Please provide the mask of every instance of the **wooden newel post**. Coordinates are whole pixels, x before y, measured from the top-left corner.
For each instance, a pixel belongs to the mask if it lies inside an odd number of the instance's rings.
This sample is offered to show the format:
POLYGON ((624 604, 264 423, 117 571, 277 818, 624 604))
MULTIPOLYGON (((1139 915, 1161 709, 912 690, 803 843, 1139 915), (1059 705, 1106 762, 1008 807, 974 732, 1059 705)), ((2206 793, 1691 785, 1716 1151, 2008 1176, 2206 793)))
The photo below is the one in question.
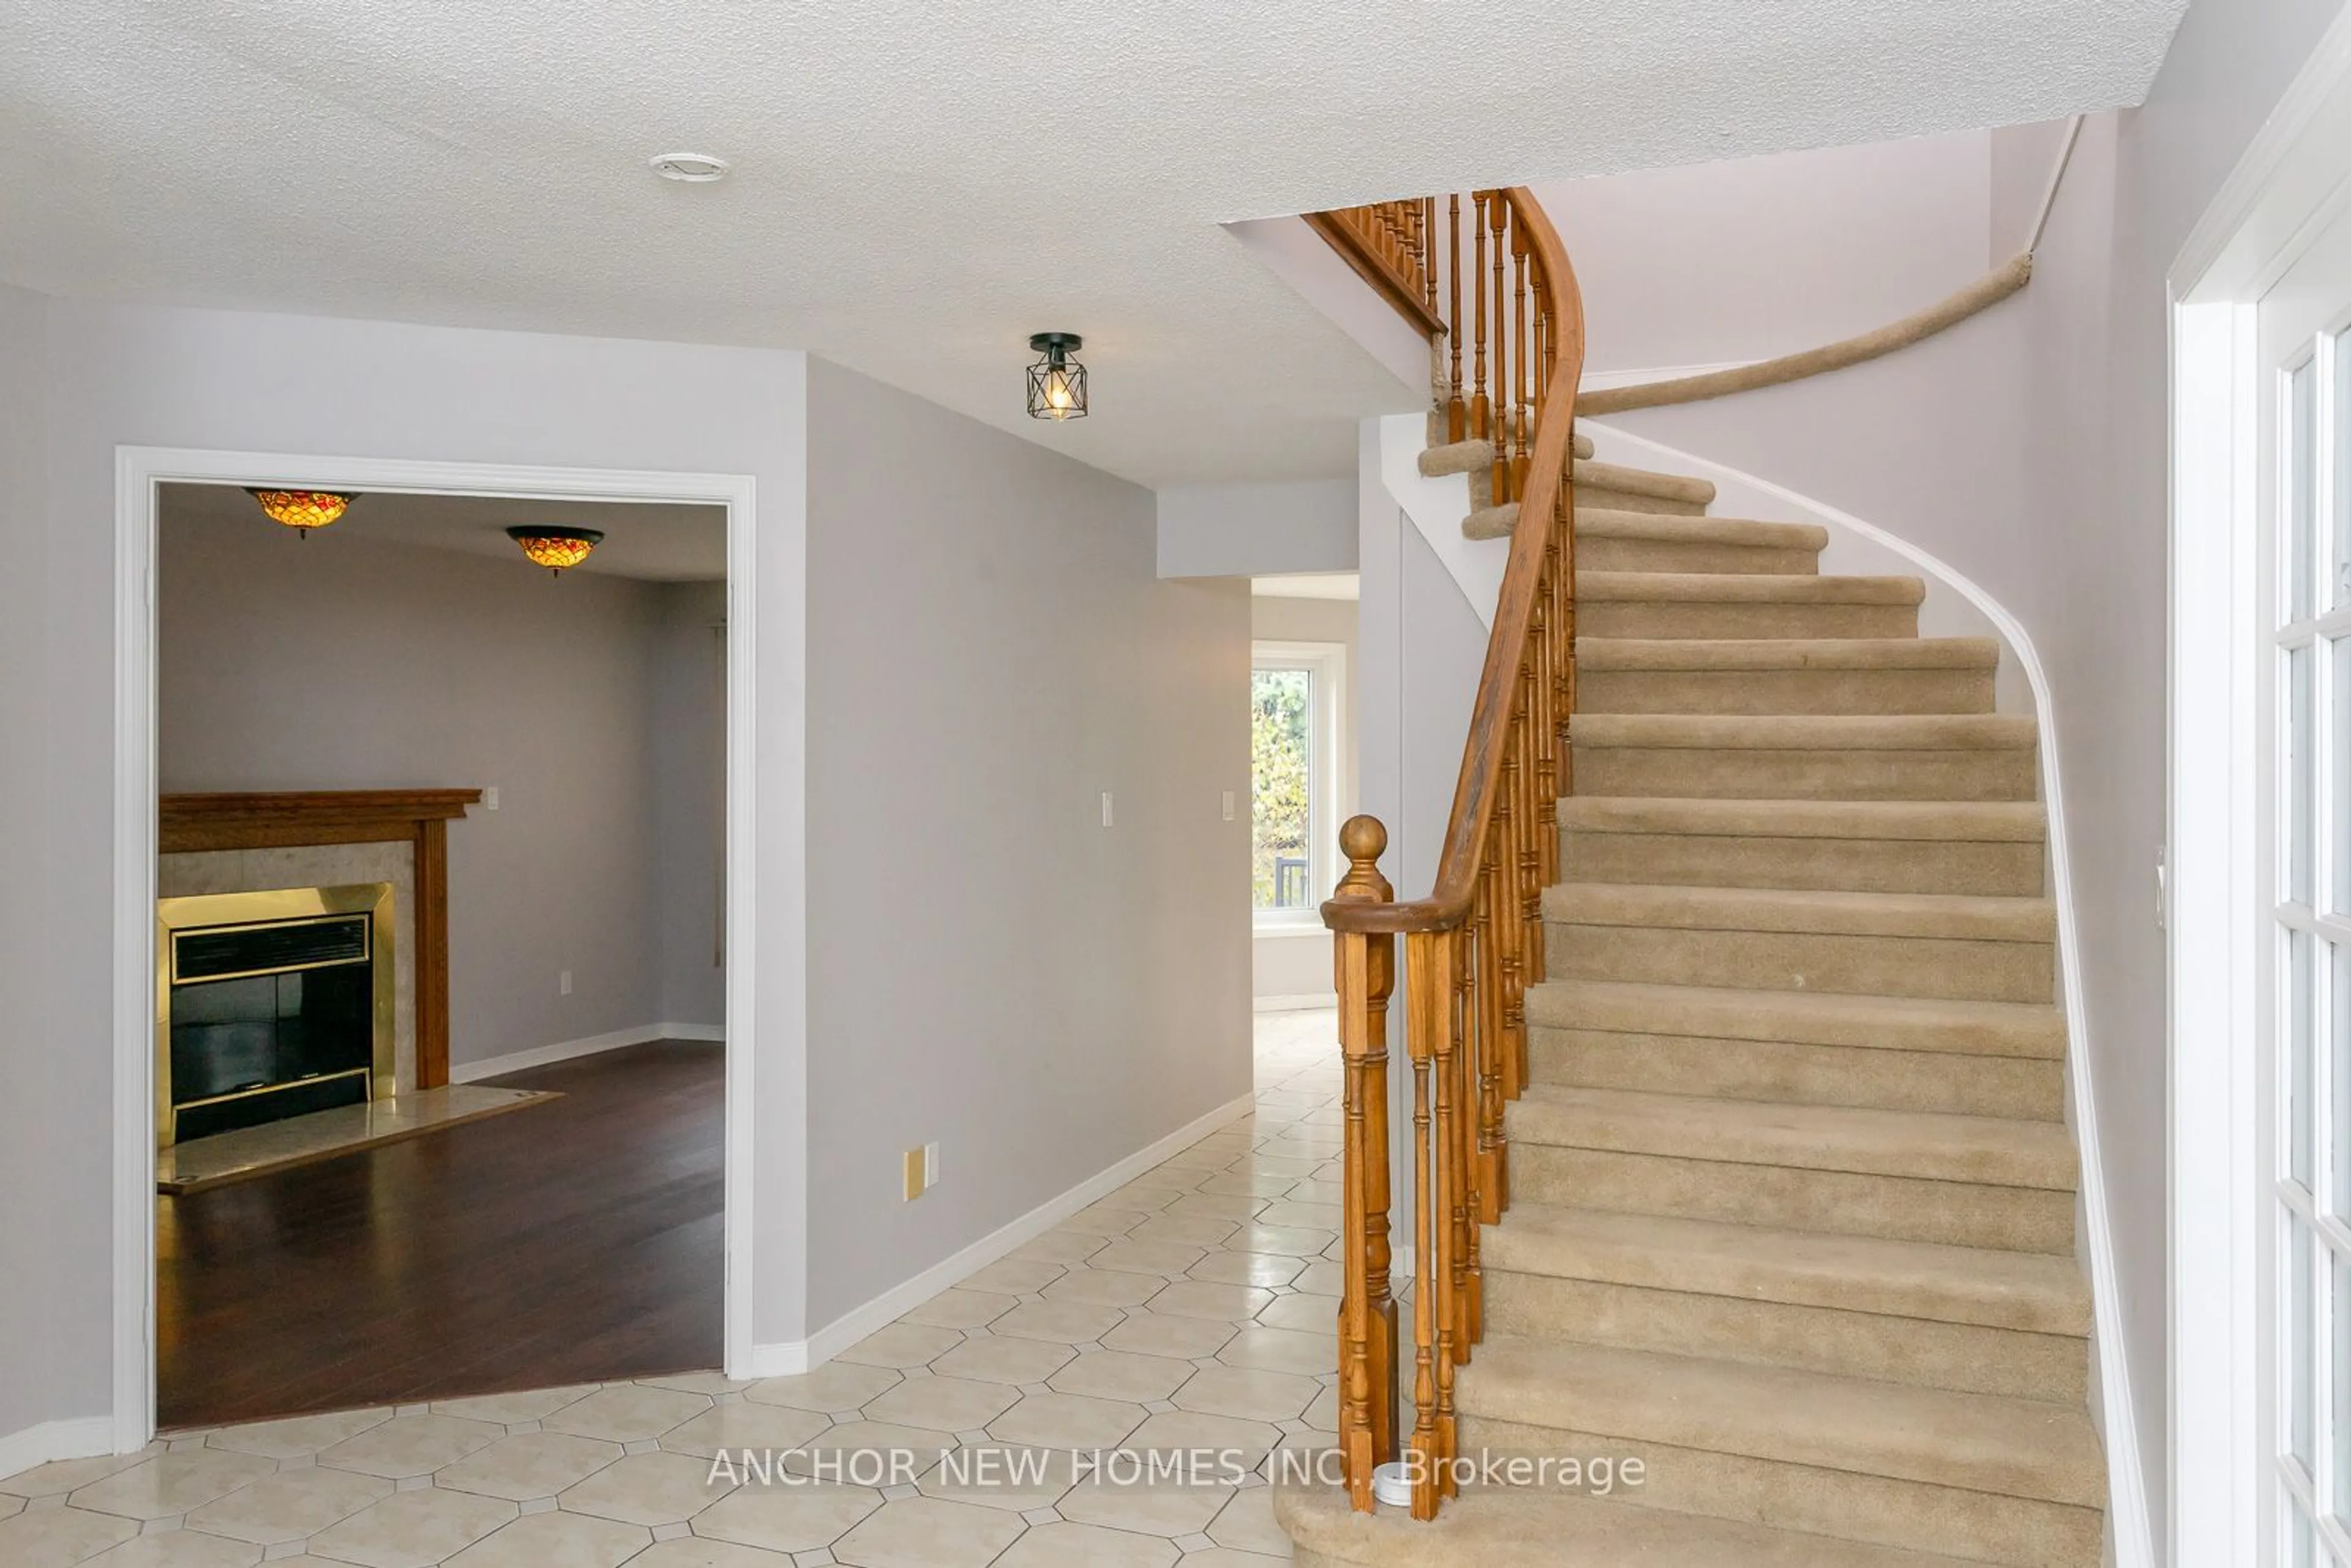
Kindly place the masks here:
MULTIPOLYGON (((1395 978, 1395 937, 1341 930, 1333 944, 1344 1080, 1343 1206, 1344 1281, 1339 1317, 1341 1378, 1338 1440, 1353 1508, 1371 1512, 1373 1469, 1396 1458, 1396 1313, 1391 1291, 1390 1194, 1386 1015, 1395 978)), ((1393 888, 1375 863, 1387 844, 1386 830, 1375 818, 1359 814, 1343 825, 1339 840, 1350 867, 1332 894, 1332 902, 1393 902, 1393 888)))

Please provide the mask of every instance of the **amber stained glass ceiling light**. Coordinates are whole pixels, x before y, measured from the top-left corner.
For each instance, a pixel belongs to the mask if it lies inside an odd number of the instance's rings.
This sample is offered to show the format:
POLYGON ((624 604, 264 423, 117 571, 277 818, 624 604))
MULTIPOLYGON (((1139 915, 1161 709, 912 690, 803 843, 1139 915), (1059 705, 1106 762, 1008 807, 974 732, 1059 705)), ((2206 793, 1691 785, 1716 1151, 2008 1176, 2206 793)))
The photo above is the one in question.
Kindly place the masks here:
POLYGON ((330 525, 342 517, 356 496, 352 494, 322 490, 248 487, 248 491, 266 516, 278 523, 297 529, 306 538, 308 532, 330 525))
POLYGON ((604 537, 601 530, 554 526, 516 526, 506 530, 528 559, 557 573, 581 563, 604 537))

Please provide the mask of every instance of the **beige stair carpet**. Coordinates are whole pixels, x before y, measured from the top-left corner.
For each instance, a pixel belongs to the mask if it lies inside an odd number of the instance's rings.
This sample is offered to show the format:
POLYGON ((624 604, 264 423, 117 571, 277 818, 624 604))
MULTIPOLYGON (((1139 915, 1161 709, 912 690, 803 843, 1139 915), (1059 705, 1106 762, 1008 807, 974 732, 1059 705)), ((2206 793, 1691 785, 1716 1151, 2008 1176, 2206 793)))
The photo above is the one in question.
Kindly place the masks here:
MULTIPOLYGON (((1527 994, 1531 1085, 1508 1110, 1513 1206, 1482 1240, 1489 1336, 1457 1383, 1463 1449, 1643 1460, 1642 1484, 1578 1491, 1472 1487, 1432 1524, 1352 1512, 1333 1490, 1284 1486, 1276 1504, 1303 1564, 1579 1563, 1596 1568, 1920 1568, 1960 1563, 2093 1568, 2103 1553, 2105 1465, 2088 1416, 2090 1299, 2074 1249, 2077 1154, 2063 1121, 2064 1051, 2033 723, 1995 711, 1996 643, 1919 635, 1917 579, 1820 576, 1821 528, 1711 516, 1706 482, 1585 460, 1575 476, 1579 703, 1572 731, 1573 794, 1559 804, 1560 881, 1541 900, 1548 979, 1527 994)), ((1423 471, 1472 475, 1471 537, 1507 537, 1517 513, 1481 487, 1491 451, 1476 441, 1431 449, 1423 471)))

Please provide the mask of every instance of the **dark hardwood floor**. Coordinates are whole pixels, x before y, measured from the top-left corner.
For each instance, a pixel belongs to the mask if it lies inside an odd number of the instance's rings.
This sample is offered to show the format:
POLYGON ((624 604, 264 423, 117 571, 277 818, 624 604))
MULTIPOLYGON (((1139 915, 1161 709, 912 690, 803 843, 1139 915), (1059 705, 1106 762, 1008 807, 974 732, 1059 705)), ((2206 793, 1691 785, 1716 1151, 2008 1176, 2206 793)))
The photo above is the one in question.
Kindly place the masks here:
POLYGON ((492 1080, 502 1086, 559 1090, 566 1097, 544 1105, 191 1196, 158 1197, 160 1422, 165 1429, 718 1366, 721 1358, 723 1045, 664 1040, 492 1080))

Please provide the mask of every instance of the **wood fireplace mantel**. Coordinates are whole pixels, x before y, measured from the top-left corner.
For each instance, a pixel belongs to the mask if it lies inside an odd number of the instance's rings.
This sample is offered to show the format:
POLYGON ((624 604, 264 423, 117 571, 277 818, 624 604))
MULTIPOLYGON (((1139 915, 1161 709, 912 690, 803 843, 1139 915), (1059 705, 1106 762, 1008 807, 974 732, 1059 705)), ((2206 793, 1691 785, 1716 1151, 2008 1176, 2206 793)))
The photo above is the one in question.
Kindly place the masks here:
POLYGON ((159 802, 159 848, 163 853, 298 847, 359 842, 407 841, 413 846, 417 1088, 439 1088, 448 1082, 449 1016, 446 860, 446 825, 482 798, 478 788, 329 791, 163 794, 159 802))

